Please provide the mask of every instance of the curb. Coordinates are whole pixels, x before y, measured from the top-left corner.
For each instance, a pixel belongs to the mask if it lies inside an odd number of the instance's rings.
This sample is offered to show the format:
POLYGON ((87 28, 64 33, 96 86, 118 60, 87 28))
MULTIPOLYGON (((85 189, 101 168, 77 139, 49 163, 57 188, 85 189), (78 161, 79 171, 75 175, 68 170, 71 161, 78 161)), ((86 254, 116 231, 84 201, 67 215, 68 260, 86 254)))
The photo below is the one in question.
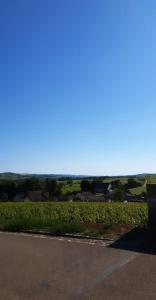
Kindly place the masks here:
POLYGON ((113 242, 117 241, 115 239, 107 238, 103 238, 91 236, 76 234, 54 234, 50 232, 41 231, 29 230, 12 231, 4 230, 0 230, 0 232, 5 233, 3 232, 10 233, 14 233, 18 234, 19 233, 32 234, 45 236, 54 237, 58 237, 69 238, 86 240, 103 241, 113 242))

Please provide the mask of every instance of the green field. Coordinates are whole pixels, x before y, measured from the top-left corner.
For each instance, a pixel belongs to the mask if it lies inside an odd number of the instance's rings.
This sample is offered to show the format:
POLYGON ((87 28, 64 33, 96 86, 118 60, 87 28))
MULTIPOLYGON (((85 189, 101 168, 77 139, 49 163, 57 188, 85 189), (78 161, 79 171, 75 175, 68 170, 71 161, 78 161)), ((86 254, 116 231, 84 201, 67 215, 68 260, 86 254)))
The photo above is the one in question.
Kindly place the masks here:
POLYGON ((141 226, 145 226, 147 222, 147 215, 148 213, 147 204, 143 203, 132 203, 127 204, 121 203, 55 203, 49 202, 41 203, 13 203, 0 203, 0 230, 31 230, 35 229, 42 230, 47 230, 54 233, 59 232, 79 232, 83 231, 83 224, 102 224, 105 226, 111 226, 115 224, 128 224, 134 227, 141 226))
POLYGON ((144 192, 146 192, 146 188, 142 186, 138 187, 130 189, 131 194, 136 195, 140 195, 144 192))
POLYGON ((67 184, 67 182, 63 182, 64 186, 63 184, 62 193, 65 194, 70 193, 77 192, 81 191, 80 182, 79 180, 74 180, 73 179, 72 184, 67 184))
POLYGON ((156 175, 152 175, 147 177, 148 183, 156 183, 156 175))

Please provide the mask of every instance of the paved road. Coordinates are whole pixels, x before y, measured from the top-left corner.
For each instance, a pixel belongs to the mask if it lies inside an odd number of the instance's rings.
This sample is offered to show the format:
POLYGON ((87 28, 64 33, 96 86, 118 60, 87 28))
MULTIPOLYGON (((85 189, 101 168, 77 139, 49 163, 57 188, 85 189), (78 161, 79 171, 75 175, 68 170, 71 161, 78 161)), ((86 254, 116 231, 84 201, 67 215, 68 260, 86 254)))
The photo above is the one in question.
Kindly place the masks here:
MULTIPOLYGON (((149 300, 156 300, 156 248, 154 244, 148 242, 143 246, 136 247, 136 249, 127 250, 123 249, 125 244, 117 244, 112 247, 105 247, 101 245, 94 245, 64 240, 27 236, 3 233, 0 233, 0 300, 63 300, 91 299, 118 300, 149 300)), ((131 249, 130 244, 127 243, 127 249, 131 249)))

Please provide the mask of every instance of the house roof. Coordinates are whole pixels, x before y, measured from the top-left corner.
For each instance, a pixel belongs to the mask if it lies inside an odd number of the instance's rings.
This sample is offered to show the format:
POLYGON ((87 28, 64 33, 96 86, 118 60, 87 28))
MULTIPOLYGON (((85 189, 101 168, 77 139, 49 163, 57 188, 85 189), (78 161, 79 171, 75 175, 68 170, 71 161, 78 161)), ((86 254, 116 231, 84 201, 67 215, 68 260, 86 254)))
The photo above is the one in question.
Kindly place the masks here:
POLYGON ((31 192, 27 192, 26 196, 30 198, 32 202, 33 201, 45 201, 49 199, 49 194, 48 192, 34 191, 29 191, 31 192))
POLYGON ((109 185, 109 183, 98 182, 94 182, 94 188, 101 189, 108 189, 109 185))

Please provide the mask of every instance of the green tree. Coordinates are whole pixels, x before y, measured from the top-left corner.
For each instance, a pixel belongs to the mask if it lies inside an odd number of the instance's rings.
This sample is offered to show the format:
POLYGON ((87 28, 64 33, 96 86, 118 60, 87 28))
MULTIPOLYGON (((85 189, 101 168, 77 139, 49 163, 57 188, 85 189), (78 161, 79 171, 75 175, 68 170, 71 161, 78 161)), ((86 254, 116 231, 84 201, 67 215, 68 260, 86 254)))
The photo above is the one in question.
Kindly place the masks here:
POLYGON ((41 180, 40 180, 36 177, 32 177, 21 181, 18 186, 18 192, 23 193, 25 193, 29 191, 37 191, 42 190, 42 184, 41 180))
POLYGON ((57 181, 52 179, 47 179, 45 184, 45 188, 47 192, 49 192, 50 197, 52 197, 56 195, 57 193, 57 181))
POLYGON ((125 195, 124 191, 121 189, 115 188, 117 189, 114 189, 111 195, 111 197, 112 201, 119 202, 120 202, 124 201, 125 195))
POLYGON ((92 190, 92 183, 90 181, 86 180, 82 180, 81 182, 81 186, 80 184, 82 192, 91 192, 92 190))
POLYGON ((129 189, 141 186, 141 183, 137 181, 133 178, 128 178, 128 182, 125 184, 125 188, 128 189, 129 189))
POLYGON ((12 201, 17 192, 17 186, 15 182, 13 181, 6 181, 3 186, 3 192, 7 194, 9 200, 12 201))

